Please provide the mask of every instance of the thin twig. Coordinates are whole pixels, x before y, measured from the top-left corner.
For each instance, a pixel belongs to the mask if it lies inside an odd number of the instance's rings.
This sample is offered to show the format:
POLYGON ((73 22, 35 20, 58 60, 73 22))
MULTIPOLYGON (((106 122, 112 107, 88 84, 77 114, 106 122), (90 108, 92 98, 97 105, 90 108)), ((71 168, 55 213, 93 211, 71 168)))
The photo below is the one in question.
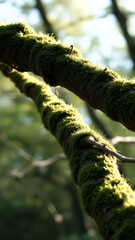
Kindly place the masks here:
POLYGON ((86 103, 85 104, 85 105, 89 115, 90 115, 90 117, 92 120, 95 125, 96 123, 96 125, 103 133, 108 139, 112 139, 112 135, 113 136, 110 130, 110 128, 109 130, 105 123, 103 123, 103 122, 96 113, 96 111, 90 106, 86 103))
POLYGON ((36 4, 35 6, 38 10, 40 14, 42 20, 45 28, 45 32, 49 33, 50 34, 54 34, 55 37, 58 38, 57 34, 58 33, 54 31, 53 26, 48 19, 46 8, 44 4, 43 4, 41 0, 36 0, 36 4))
POLYGON ((22 97, 20 94, 9 92, 2 92, 4 93, 0 93, 0 98, 4 99, 2 98, 4 98, 12 100, 13 99, 25 99, 25 98, 22 94, 22 97))
POLYGON ((12 178, 19 179, 19 180, 23 178, 27 173, 31 171, 34 167, 32 164, 29 164, 28 166, 24 168, 20 171, 16 169, 11 170, 9 173, 9 174, 12 178))
POLYGON ((0 129, 0 137, 4 144, 10 148, 20 157, 31 162, 35 161, 35 159, 28 153, 23 149, 21 148, 17 148, 8 138, 5 132, 0 129))
POLYGON ((38 197, 38 198, 42 199, 42 200, 44 203, 48 211, 54 222, 55 223, 58 230, 59 234, 63 235, 65 231, 64 228, 63 224, 64 218, 63 214, 59 213, 57 209, 53 203, 47 195, 45 191, 44 192, 40 190, 36 187, 29 183, 25 184, 24 182, 21 182, 21 184, 27 191, 32 193, 33 195, 38 197))
POLYGON ((100 142, 95 141, 93 137, 86 137, 82 142, 83 146, 86 144, 84 143, 96 146, 101 150, 103 150, 105 152, 110 154, 114 156, 120 160, 125 163, 126 162, 131 163, 135 163, 135 158, 126 157, 112 150, 103 144, 99 143, 100 142))
POLYGON ((135 143, 135 137, 129 136, 125 137, 117 136, 111 139, 112 144, 117 145, 115 144, 122 143, 135 143))
POLYGON ((54 156, 51 158, 49 158, 45 160, 39 161, 34 160, 36 161, 34 161, 26 167, 20 171, 16 169, 14 169, 11 171, 10 172, 10 176, 14 178, 21 179, 29 172, 36 167, 44 167, 48 166, 61 159, 67 158, 65 157, 67 156, 63 153, 59 153, 61 154, 58 154, 54 156))
POLYGON ((59 214, 56 209, 56 208, 48 198, 48 197, 43 194, 42 193, 40 190, 32 185, 29 185, 29 191, 33 193, 34 194, 35 194, 42 199, 43 199, 46 205, 49 212, 52 216, 54 220, 56 223, 60 223, 63 222, 63 218, 62 214, 59 214))
POLYGON ((118 1, 116 0, 111 0, 112 4, 112 9, 115 16, 121 29, 123 33, 123 37, 124 36, 128 47, 129 53, 133 62, 133 70, 135 73, 135 54, 134 50, 135 48, 134 37, 132 37, 132 34, 131 36, 129 29, 128 31, 127 17, 126 13, 124 11, 120 10, 120 8, 118 4, 118 1))
POLYGON ((67 156, 63 153, 60 153, 52 157, 45 160, 39 161, 35 160, 32 156, 23 149, 18 148, 10 141, 5 133, 0 129, 0 137, 5 145, 12 149, 18 156, 22 158, 31 162, 29 165, 20 171, 19 171, 15 169, 11 171, 10 170, 10 175, 15 178, 21 179, 29 172, 34 168, 37 167, 45 167, 50 165, 61 159, 67 158, 65 157, 67 156))
POLYGON ((42 167, 50 165, 59 160, 62 159, 66 158, 66 155, 64 153, 60 153, 52 157, 42 161, 35 161, 31 164, 35 167, 42 167))
POLYGON ((66 155, 64 153, 60 153, 52 157, 45 160, 39 161, 35 160, 35 158, 33 157, 23 149, 19 148, 16 147, 8 138, 5 132, 0 129, 0 137, 5 145, 12 149, 12 150, 17 153, 16 154, 26 160, 30 161, 33 167, 40 167, 47 166, 52 164, 58 160, 64 158, 62 159, 66 158, 66 155))
POLYGON ((70 54, 72 54, 73 50, 73 45, 70 45, 70 54))

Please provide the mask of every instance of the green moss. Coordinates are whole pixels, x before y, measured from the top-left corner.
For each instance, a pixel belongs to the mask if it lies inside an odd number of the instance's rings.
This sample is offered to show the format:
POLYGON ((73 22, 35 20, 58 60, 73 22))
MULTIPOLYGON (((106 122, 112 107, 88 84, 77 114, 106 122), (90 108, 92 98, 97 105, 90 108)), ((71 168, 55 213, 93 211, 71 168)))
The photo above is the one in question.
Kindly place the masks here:
POLYGON ((113 222, 113 229, 118 228, 119 230, 120 231, 116 231, 114 235, 113 235, 111 239, 114 240, 118 240, 120 239, 125 240, 129 239, 134 240, 135 232, 135 228, 133 228, 133 225, 135 225, 135 219, 134 221, 135 213, 135 208, 131 206, 130 206, 125 209, 125 207, 122 207, 114 211, 113 210, 113 215, 111 216, 113 220, 110 222, 113 222), (127 218, 128 215, 128 220, 127 218), (114 220, 115 218, 115 222, 114 220))
MULTIPOLYGON (((55 64, 55 60, 59 56, 63 55, 70 54, 70 46, 63 43, 59 40, 55 40, 53 36, 45 35, 41 33, 37 34, 29 25, 22 23, 16 24, 9 24, 0 26, 0 47, 2 55, 1 58, 3 58, 3 62, 7 63, 24 71, 32 71, 39 74, 45 79, 47 83, 54 86, 57 85, 56 81, 53 76, 52 72, 55 64)), ((76 56, 80 55, 77 50, 73 50, 73 54, 76 56)))
POLYGON ((85 160, 85 162, 87 158, 87 164, 86 164, 82 167, 80 169, 78 178, 78 182, 79 186, 80 186, 91 179, 96 180, 101 178, 102 179, 109 174, 109 170, 107 170, 106 166, 103 162, 103 156, 96 156, 96 153, 94 157, 94 155, 93 151, 91 151, 89 152, 91 153, 87 152, 84 157, 86 157, 85 160), (99 159, 97 163, 97 158, 99 159))
MULTIPOLYGON (((135 194, 122 176, 120 176, 117 165, 116 158, 92 145, 85 144, 81 145, 81 141, 88 137, 92 136, 96 141, 107 146, 115 151, 115 149, 110 142, 94 131, 87 125, 83 121, 81 116, 76 109, 75 109, 70 105, 65 104, 64 101, 58 98, 51 91, 49 87, 30 75, 22 73, 16 71, 12 72, 9 71, 9 75, 11 79, 20 90, 22 92, 33 99, 41 116, 44 126, 53 134, 62 146, 64 151, 68 157, 72 175, 74 182, 78 186, 80 194, 80 199, 84 209, 96 220, 105 239, 108 239, 111 230, 112 239, 121 239, 117 237, 124 236, 123 230, 125 232, 130 222, 130 229, 134 231, 135 217, 134 210, 135 212, 135 194), (126 219, 121 219, 121 213, 122 217, 126 215, 126 219), (112 224, 113 218, 117 221, 112 224), (117 212, 119 216, 116 216, 117 212)), ((113 93, 115 100, 118 93, 114 89, 112 84, 111 90, 113 93)), ((124 97, 125 91, 119 83, 116 83, 119 88, 122 92, 124 97)), ((130 239, 132 238, 132 232, 127 234, 127 236, 131 236, 130 239)), ((128 83, 125 87, 129 89, 128 83)), ((0 69, 3 69, 1 65, 0 69)), ((106 81, 110 81, 107 78, 106 81)))
POLYGON ((128 81, 110 69, 100 67, 94 64, 87 59, 83 58, 82 57, 78 50, 73 48, 73 52, 71 54, 71 47, 51 36, 40 33, 37 34, 30 26, 24 23, 14 24, 0 25, 0 53, 1 51, 0 61, 1 61, 10 65, 14 68, 20 71, 31 71, 36 74, 43 77, 44 81, 50 85, 55 86, 59 85, 64 86, 84 100, 93 107, 102 111, 111 118, 122 123, 131 130, 135 131, 135 80, 133 79, 128 81))

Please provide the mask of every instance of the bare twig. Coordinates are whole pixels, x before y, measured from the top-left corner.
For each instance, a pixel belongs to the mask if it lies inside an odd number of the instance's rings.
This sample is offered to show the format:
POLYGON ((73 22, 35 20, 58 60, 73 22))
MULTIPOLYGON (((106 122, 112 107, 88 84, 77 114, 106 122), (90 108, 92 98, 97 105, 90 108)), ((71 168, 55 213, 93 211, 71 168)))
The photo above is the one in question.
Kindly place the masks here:
POLYGON ((28 153, 23 149, 22 148, 18 148, 10 141, 5 133, 6 132, 3 132, 0 128, 0 137, 5 145, 12 149, 18 156, 22 158, 31 162, 35 161, 35 159, 28 153))
POLYGON ((115 16, 121 29, 123 33, 123 37, 124 36, 127 43, 128 49, 132 60, 134 65, 134 72, 135 70, 135 44, 134 39, 130 34, 128 30, 127 23, 127 18, 126 14, 122 11, 120 9, 116 0, 111 0, 112 4, 112 9, 115 16))
POLYGON ((53 218, 56 223, 60 223, 63 222, 63 216, 57 212, 56 208, 48 198, 48 197, 43 194, 40 190, 32 185, 29 186, 29 191, 33 193, 34 194, 35 194, 42 199, 44 200, 42 201, 44 201, 49 212, 53 218))
POLYGON ((72 54, 73 50, 73 45, 71 45, 70 47, 71 51, 70 49, 70 54, 72 54))
POLYGON ((99 117, 99 116, 96 115, 96 111, 86 103, 85 104, 85 105, 89 115, 90 115, 90 117, 94 123, 103 133, 108 139, 112 139, 113 134, 112 136, 112 134, 105 124, 99 117))
POLYGON ((44 167, 48 166, 61 159, 67 158, 65 157, 67 156, 63 153, 59 153, 61 154, 58 154, 54 156, 51 158, 41 161, 37 161, 35 160, 30 164, 26 167, 20 171, 19 171, 16 169, 15 169, 11 171, 10 172, 10 176, 14 178, 21 179, 29 172, 36 167, 44 167))
POLYGON ((115 144, 122 143, 135 143, 135 137, 129 136, 125 137, 117 136, 111 139, 112 144, 117 145, 115 144))
POLYGON ((10 175, 15 178, 21 179, 29 172, 34 168, 37 167, 45 167, 50 165, 61 159, 67 158, 65 157, 67 156, 63 153, 60 153, 52 157, 45 160, 39 161, 35 160, 32 156, 23 149, 18 148, 10 141, 5 133, 0 129, 0 137, 4 143, 4 144, 10 148, 20 157, 31 162, 29 165, 20 171, 19 171, 15 169, 11 171, 10 170, 10 175))
POLYGON ((2 98, 11 99, 11 100, 14 99, 25 99, 25 98, 22 94, 22 97, 20 94, 9 92, 2 92, 4 93, 0 93, 0 98, 4 99, 2 98))
POLYGON ((9 175, 13 178, 21 180, 19 179, 21 179, 29 172, 34 168, 32 164, 29 164, 29 165, 20 171, 16 169, 11 170, 9 173, 9 175))
POLYGON ((54 90, 56 96, 58 97, 59 95, 58 87, 55 87, 54 90))
MULTIPOLYGON (((60 235, 63 235, 65 231, 64 228, 63 224, 64 218, 64 216, 60 213, 59 213, 57 209, 53 203, 44 191, 44 194, 43 191, 39 190, 40 189, 27 182, 26 184, 23 182, 21 182, 21 184, 25 189, 26 190, 29 192, 30 192, 35 196, 41 199, 44 203, 49 213, 53 220, 56 225, 58 231, 60 235)), ((20 185, 20 182, 19 183, 20 185)))
POLYGON ((39 11, 40 15, 45 27, 45 31, 50 34, 51 34, 53 33, 57 39, 57 34, 54 30, 52 25, 48 19, 46 9, 41 0, 36 0, 36 6, 35 6, 39 11))
POLYGON ((59 153, 61 154, 58 154, 52 157, 42 161, 33 161, 32 165, 35 167, 43 167, 48 166, 61 159, 67 158, 65 157, 67 156, 63 153, 59 153))
POLYGON ((81 145, 85 146, 85 144, 88 144, 96 146, 101 150, 103 150, 105 152, 110 154, 114 156, 118 159, 125 163, 126 162, 131 163, 135 163, 135 158, 126 157, 114 151, 103 144, 99 143, 100 142, 95 141, 93 137, 84 137, 86 138, 82 140, 81 145))
POLYGON ((16 147, 8 138, 5 132, 0 129, 0 137, 6 146, 7 146, 13 150, 18 155, 26 160, 31 161, 34 168, 35 167, 40 167, 47 166, 52 164, 58 160, 66 157, 64 153, 60 153, 56 155, 51 158, 45 160, 39 161, 35 160, 35 158, 33 157, 23 149, 19 148, 16 147))

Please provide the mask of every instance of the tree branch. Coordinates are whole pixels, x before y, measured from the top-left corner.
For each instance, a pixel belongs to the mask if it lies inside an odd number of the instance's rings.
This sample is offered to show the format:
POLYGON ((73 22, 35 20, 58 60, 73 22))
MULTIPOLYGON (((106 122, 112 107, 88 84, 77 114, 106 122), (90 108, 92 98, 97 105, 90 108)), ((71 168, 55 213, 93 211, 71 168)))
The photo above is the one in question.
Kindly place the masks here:
POLYGON ((122 143, 135 143, 135 137, 129 136, 125 137, 117 136, 111 139, 112 144, 117 145, 115 144, 122 143))
POLYGON ((31 164, 35 167, 43 167, 51 165, 57 161, 61 159, 67 158, 66 157, 64 153, 60 153, 48 159, 40 161, 35 161, 31 164))
POLYGON ((119 8, 116 0, 111 0, 112 2, 112 8, 114 15, 115 15, 119 25, 122 31, 124 36, 127 43, 127 44, 131 58, 133 60, 134 70, 135 73, 135 42, 133 37, 129 34, 127 26, 127 18, 126 16, 119 8))
POLYGON ((64 44, 47 35, 40 34, 36 34, 34 30, 27 25, 21 24, 5 25, 0 26, 0 61, 8 64, 20 71, 30 71, 44 78, 44 80, 52 86, 60 85, 68 89, 73 92, 88 103, 91 106, 102 111, 112 119, 120 122, 130 130, 135 131, 135 116, 134 112, 135 106, 135 80, 126 80, 115 72, 106 68, 102 68, 93 64, 93 63, 88 60, 81 57, 77 50, 73 49, 72 54, 71 53, 71 47, 64 44))
POLYGON ((98 118, 94 110, 95 109, 93 109, 87 104, 86 103, 86 107, 89 114, 94 123, 95 125, 96 123, 96 125, 108 139, 111 139, 112 137, 112 135, 110 131, 107 127, 103 122, 104 121, 101 121, 99 117, 98 118))
MULTIPOLYGON (((93 121, 104 134, 108 139, 111 139, 112 137, 112 135, 110 131, 101 120, 97 116, 92 108, 87 104, 86 103, 86 107, 90 116, 90 117, 93 121)), ((42 2, 40 0, 36 0, 37 2, 37 6, 41 6, 42 7, 38 7, 39 11, 40 11, 41 17, 43 20, 45 28, 48 28, 48 24, 49 26, 49 31, 47 32, 51 32, 52 30, 52 24, 47 19, 47 22, 43 19, 46 18, 46 13, 45 9, 42 5, 42 2), (44 16, 45 14, 45 17, 44 16)), ((94 18, 98 16, 95 15, 91 15, 87 16, 82 16, 75 20, 70 22, 62 27, 62 28, 66 28, 74 25, 81 21, 86 21, 94 19, 94 18)), ((109 12, 107 10, 106 14, 99 16, 99 18, 103 18, 107 16, 109 12)), ((55 90, 55 94, 58 95, 58 91, 56 87, 55 90)), ((70 54, 73 50, 73 45, 70 46, 72 46, 70 54)), ((55 32, 55 35, 58 40, 58 37, 55 32)), ((61 27, 58 28, 61 29, 61 27)), ((58 32, 58 29, 57 30, 58 32)))
POLYGON ((57 35, 52 26, 48 20, 46 11, 45 6, 44 7, 41 0, 35 0, 36 2, 36 7, 39 11, 41 18, 44 24, 45 30, 45 32, 50 34, 54 34, 54 35, 57 39, 57 35))
POLYGON ((23 149, 18 148, 10 141, 5 133, 0 129, 0 137, 6 146, 7 146, 13 150, 17 155, 25 160, 27 160, 31 162, 29 165, 20 171, 19 171, 15 169, 11 171, 10 170, 10 175, 13 177, 20 179, 21 179, 29 172, 34 168, 37 167, 45 167, 51 165, 57 161, 61 159, 67 158, 66 157, 64 153, 60 153, 52 157, 45 160, 39 161, 36 160, 29 154, 23 149))
POLYGON ((81 144, 84 146, 87 145, 92 145, 97 146, 101 151, 102 149, 104 153, 108 153, 114 156, 118 159, 125 163, 126 162, 131 163, 135 163, 135 158, 126 157, 122 155, 115 151, 114 151, 103 144, 99 143, 100 142, 95 141, 93 137, 86 137, 82 140, 81 144))
POLYGON ((26 74, 15 71, 9 73, 10 78, 20 90, 22 92, 26 95, 32 98, 36 105, 41 116, 44 125, 57 139, 62 146, 68 158, 73 178, 75 183, 78 187, 82 204, 87 213, 93 217, 98 225, 101 233, 104 239, 123 239, 123 235, 125 239, 134 240, 135 232, 134 224, 135 222, 135 194, 134 192, 126 181, 120 174, 117 167, 116 158, 109 153, 105 154, 103 150, 98 148, 92 144, 83 146, 80 143, 86 136, 105 146, 115 152, 115 150, 111 143, 92 130, 89 126, 84 123, 79 113, 71 106, 67 105, 55 95, 52 92, 49 87, 33 77, 26 74))
POLYGON ((58 154, 54 156, 51 158, 45 160, 39 161, 34 160, 33 162, 23 169, 22 168, 19 172, 17 169, 12 169, 14 170, 10 171, 10 176, 15 177, 13 178, 21 179, 28 173, 33 169, 37 167, 45 167, 51 165, 57 161, 61 159, 64 159, 66 157, 64 153, 59 153, 61 154, 58 154))
POLYGON ((24 186, 27 191, 32 193, 34 195, 43 200, 44 203, 47 209, 55 224, 57 229, 60 234, 60 235, 64 235, 64 231, 65 232, 63 224, 64 220, 64 216, 58 212, 56 207, 55 206, 51 201, 47 195, 48 194, 43 194, 42 191, 41 191, 37 188, 29 183, 27 183, 26 187, 25 185, 22 181, 21 183, 23 187, 24 186))
POLYGON ((23 150, 25 149, 18 148, 10 141, 9 140, 7 136, 4 131, 0 129, 0 137, 4 143, 4 144, 10 148, 20 157, 30 162, 36 161, 35 160, 30 154, 25 151, 23 150))

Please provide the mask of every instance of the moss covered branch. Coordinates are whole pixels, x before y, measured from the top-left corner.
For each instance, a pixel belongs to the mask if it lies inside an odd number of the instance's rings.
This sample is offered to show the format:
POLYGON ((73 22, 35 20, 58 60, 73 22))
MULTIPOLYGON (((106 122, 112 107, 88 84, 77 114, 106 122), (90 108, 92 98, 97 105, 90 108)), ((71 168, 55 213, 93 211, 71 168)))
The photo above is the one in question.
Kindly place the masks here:
POLYGON ((49 87, 33 77, 25 73, 20 73, 16 71, 10 71, 10 69, 4 65, 0 65, 0 69, 4 72, 5 75, 10 77, 10 78, 20 90, 22 92, 27 96, 32 98, 36 105, 41 116, 44 125, 56 138, 62 146, 65 153, 68 157, 71 170, 74 181, 78 187, 81 201, 83 207, 88 214, 94 218, 104 239, 119 240, 128 239, 133 240, 135 235, 135 194, 124 178, 119 173, 117 165, 116 158, 110 154, 105 152, 94 145, 84 144, 84 139, 91 138, 115 151, 114 147, 105 139, 94 131, 87 125, 83 121, 79 113, 72 106, 65 104, 65 102, 52 93, 49 87))
POLYGON ((112 119, 121 123, 129 129, 135 132, 135 80, 126 80, 115 72, 106 68, 102 68, 83 58, 77 50, 73 49, 71 54, 71 47, 58 40, 56 41, 53 36, 44 35, 41 33, 37 34, 32 28, 25 24, 19 23, 20 24, 0 25, 0 61, 8 64, 20 71, 30 71, 44 78, 45 82, 53 86, 61 85, 73 92, 88 103, 91 106, 102 111, 112 119))

